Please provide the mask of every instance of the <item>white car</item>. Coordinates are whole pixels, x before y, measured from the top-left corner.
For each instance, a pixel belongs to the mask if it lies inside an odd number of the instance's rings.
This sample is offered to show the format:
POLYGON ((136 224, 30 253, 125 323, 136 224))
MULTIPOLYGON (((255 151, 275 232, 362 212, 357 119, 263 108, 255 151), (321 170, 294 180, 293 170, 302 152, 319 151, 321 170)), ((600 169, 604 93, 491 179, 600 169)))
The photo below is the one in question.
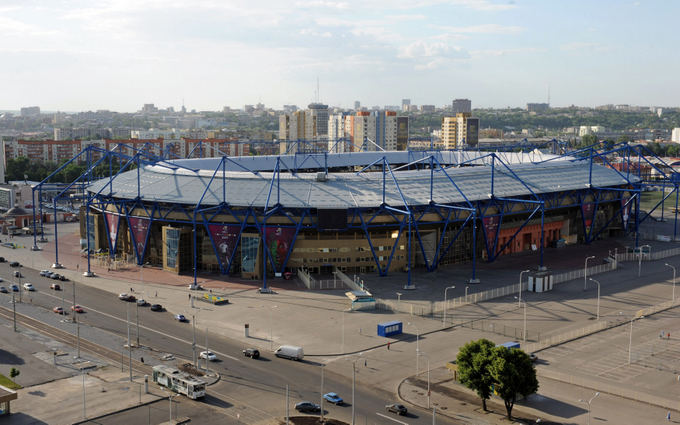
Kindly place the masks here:
POLYGON ((52 273, 48 270, 41 270, 40 272, 40 276, 46 277, 47 276, 52 273))
POLYGON ((216 355, 213 353, 209 351, 202 351, 200 354, 200 358, 202 359, 206 359, 210 361, 216 361, 217 359, 216 355))
POLYGON ((35 287, 30 282, 29 284, 28 282, 23 284, 23 288, 28 291, 35 291, 35 287))

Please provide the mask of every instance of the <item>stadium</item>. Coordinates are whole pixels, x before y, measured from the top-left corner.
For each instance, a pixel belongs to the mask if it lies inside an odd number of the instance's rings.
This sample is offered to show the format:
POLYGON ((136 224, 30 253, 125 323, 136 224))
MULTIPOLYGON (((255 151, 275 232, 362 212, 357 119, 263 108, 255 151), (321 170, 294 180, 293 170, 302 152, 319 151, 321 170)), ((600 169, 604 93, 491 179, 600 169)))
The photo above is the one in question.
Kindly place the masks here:
MULTIPOLYGON (((614 164, 611 153, 605 156, 593 150, 554 155, 538 152, 422 151, 330 153, 270 156, 197 158, 170 160, 139 149, 132 156, 119 150, 83 151, 78 155, 91 163, 87 172, 52 198, 55 209, 62 196, 74 191, 81 197, 81 233, 88 260, 93 252, 105 253, 120 261, 157 266, 175 273, 204 273, 218 273, 265 281, 270 277, 287 276, 300 268, 323 275, 336 269, 350 273, 405 274, 410 285, 411 269, 419 268, 431 271, 448 264, 471 263, 474 281, 476 262, 528 251, 535 252, 538 267, 543 268, 543 251, 550 248, 635 232, 640 221, 639 200, 642 187, 671 179, 660 166, 648 167, 658 171, 655 181, 631 164, 647 160, 638 147, 624 145, 615 156, 629 165, 614 164), (122 165, 105 176, 93 176, 91 170, 114 159, 122 165), (637 149, 637 160, 629 153, 637 149)), ((34 197, 49 189, 47 179, 34 188, 34 197)), ((42 201, 33 210, 42 216, 42 201)), ((677 200, 677 183, 665 183, 674 188, 677 200)), ((55 265, 59 265, 57 247, 55 265)))

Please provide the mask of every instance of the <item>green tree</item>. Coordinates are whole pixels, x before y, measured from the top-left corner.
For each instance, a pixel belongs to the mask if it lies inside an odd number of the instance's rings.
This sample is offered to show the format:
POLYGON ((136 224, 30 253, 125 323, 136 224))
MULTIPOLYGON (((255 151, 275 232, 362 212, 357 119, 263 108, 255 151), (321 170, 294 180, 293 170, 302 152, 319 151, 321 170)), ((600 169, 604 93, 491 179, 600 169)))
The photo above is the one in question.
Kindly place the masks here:
POLYGON ((461 347, 457 356, 457 363, 460 382, 467 387, 475 391, 482 400, 483 411, 487 411, 486 401, 490 398, 492 391, 493 380, 489 370, 493 360, 495 344, 487 339, 481 339, 479 340, 470 342, 461 347))
POLYGON ((19 370, 15 368, 11 368, 10 373, 10 378, 12 378, 12 379, 18 376, 19 376, 20 372, 19 370))
POLYGON ((596 143, 597 143, 598 139, 597 135, 593 134, 588 134, 581 137, 581 146, 584 147, 592 145, 596 143))
POLYGON ((534 366, 529 356, 522 350, 515 348, 510 349, 502 346, 494 348, 493 359, 490 366, 489 371, 494 384, 494 390, 504 401, 507 413, 507 419, 511 419, 511 413, 515 403, 518 393, 524 397, 534 393, 538 390, 538 383, 534 366))

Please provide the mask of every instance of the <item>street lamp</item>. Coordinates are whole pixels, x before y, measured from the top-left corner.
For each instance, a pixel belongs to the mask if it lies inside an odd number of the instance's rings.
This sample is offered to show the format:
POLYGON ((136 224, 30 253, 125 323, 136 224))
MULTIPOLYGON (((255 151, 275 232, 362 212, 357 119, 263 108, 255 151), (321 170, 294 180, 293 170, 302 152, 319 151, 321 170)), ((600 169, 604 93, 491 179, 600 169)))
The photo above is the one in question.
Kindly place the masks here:
POLYGON ((355 386, 356 378, 355 380, 356 374, 356 361, 362 356, 363 352, 359 352, 359 357, 354 359, 352 363, 353 372, 352 387, 352 412, 351 417, 352 415, 351 425, 355 425, 355 386))
POLYGON ((584 272, 584 292, 587 288, 587 268, 588 260, 593 259, 596 257, 594 256, 590 256, 585 259, 584 272))
POLYGON ((427 384, 428 404, 428 408, 429 410, 431 404, 430 379, 430 364, 429 357, 425 353, 419 352, 418 355, 421 356, 425 357, 427 362, 427 384))
POLYGON ((518 299, 519 305, 524 304, 524 309, 523 328, 523 342, 526 342, 527 328, 526 317, 527 319, 527 305, 526 301, 522 301, 517 298, 519 297, 515 297, 513 298, 518 299))
POLYGON ((522 276, 525 272, 526 273, 530 272, 530 270, 523 270, 525 271, 521 271, 519 277, 519 292, 518 307, 519 307, 521 302, 522 288, 522 276))
POLYGON ((600 283, 598 280, 591 278, 589 278, 589 280, 597 284, 598 291, 597 298, 597 320, 599 320, 600 314, 600 283))
POLYGON ((419 332, 420 334, 418 327, 414 324, 410 322, 407 322, 407 324, 413 326, 416 330, 416 375, 418 375, 419 368, 418 353, 420 352, 419 347, 419 332))
POLYGON ((672 300, 674 303, 675 297, 675 292, 676 274, 676 267, 673 266, 667 263, 665 263, 665 265, 673 269, 673 277, 672 296, 672 300))
MULTIPOLYGON (((633 326, 633 322, 638 318, 634 317, 631 319, 630 326, 629 342, 628 353, 628 365, 632 364, 631 363, 632 353, 632 346, 633 326)), ((639 319, 645 318, 644 317, 644 316, 640 316, 639 319)))
POLYGON ((445 326, 446 317, 447 309, 447 291, 450 289, 455 289, 455 284, 454 286, 450 286, 445 288, 444 303, 444 312, 443 317, 442 326, 445 326))
POLYGON ((468 301, 468 294, 469 286, 465 286, 465 303, 469 302, 468 301))
POLYGON ((597 392, 586 402, 585 400, 581 399, 579 399, 579 402, 582 402, 587 404, 588 408, 587 425, 590 425, 590 416, 591 404, 594 399, 599 396, 599 394, 601 393, 597 392))
MULTIPOLYGON (((643 245, 638 248, 638 277, 642 276, 641 275, 641 264, 642 260, 643 248, 647 247, 649 255, 650 254, 651 254, 651 246, 649 245, 643 245)), ((650 256, 651 259, 651 255, 650 256)))

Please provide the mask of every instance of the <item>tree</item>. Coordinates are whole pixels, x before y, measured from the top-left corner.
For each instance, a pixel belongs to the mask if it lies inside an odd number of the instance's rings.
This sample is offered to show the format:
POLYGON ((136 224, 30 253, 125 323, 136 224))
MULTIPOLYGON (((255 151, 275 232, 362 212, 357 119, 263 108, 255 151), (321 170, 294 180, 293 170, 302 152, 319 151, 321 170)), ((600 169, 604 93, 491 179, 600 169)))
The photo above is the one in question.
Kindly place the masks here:
POLYGON ((457 358, 458 371, 461 384, 475 391, 482 400, 483 411, 487 411, 486 400, 490 398, 492 391, 493 380, 490 371, 490 367, 493 360, 495 344, 487 339, 481 339, 476 341, 472 341, 464 345, 459 351, 457 358))
POLYGON ((489 369, 491 377, 494 383, 494 390, 504 401, 507 413, 507 418, 511 420, 511 413, 516 400, 517 393, 525 397, 538 391, 538 383, 534 366, 529 356, 522 350, 515 348, 510 349, 500 346, 493 349, 493 360, 489 369))
POLYGON ((594 144, 598 142, 598 138, 597 135, 593 134, 588 134, 581 137, 581 145, 582 147, 586 147, 594 144))
POLYGON ((12 379, 16 377, 20 374, 20 372, 19 370, 15 368, 11 368, 10 373, 10 378, 12 378, 12 379))

